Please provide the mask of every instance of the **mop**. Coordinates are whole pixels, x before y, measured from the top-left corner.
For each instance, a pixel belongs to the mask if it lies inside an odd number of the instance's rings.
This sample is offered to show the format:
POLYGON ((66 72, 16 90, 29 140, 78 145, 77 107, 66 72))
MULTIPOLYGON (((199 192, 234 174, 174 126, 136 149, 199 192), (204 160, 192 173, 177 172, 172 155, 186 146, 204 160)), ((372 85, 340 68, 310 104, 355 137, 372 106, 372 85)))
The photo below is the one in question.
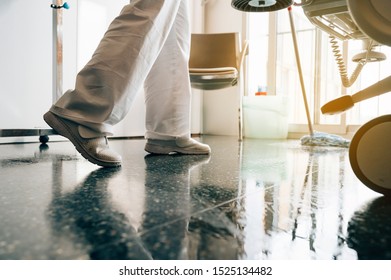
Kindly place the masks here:
POLYGON ((288 8, 292 36, 293 41, 296 60, 297 67, 298 69, 301 87, 305 108, 308 126, 310 134, 303 136, 300 140, 302 145, 311 146, 321 146, 344 147, 349 147, 350 141, 345 139, 342 137, 337 135, 314 131, 313 128, 308 104, 306 94, 300 60, 297 41, 295 28, 292 13, 292 7, 288 8))

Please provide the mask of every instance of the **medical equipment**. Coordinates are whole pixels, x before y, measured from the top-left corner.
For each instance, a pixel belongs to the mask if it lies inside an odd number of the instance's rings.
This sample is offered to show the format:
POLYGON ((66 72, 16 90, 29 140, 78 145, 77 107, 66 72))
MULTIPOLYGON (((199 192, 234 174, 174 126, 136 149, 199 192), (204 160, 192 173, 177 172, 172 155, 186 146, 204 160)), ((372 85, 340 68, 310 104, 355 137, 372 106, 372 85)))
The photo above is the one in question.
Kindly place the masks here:
POLYGON ((294 1, 290 0, 233 0, 231 4, 235 9, 246 12, 270 12, 286 8, 292 5, 294 1))
MULTIPOLYGON (((385 55, 379 52, 374 51, 375 47, 382 45, 391 46, 391 2, 387 0, 370 0, 366 1, 348 0, 309 0, 304 2, 303 7, 304 12, 311 22, 326 32, 330 34, 332 44, 336 60, 339 66, 342 82, 345 87, 349 87, 356 79, 365 63, 385 60, 385 55), (350 79, 347 78, 346 70, 335 44, 335 38, 342 40, 362 40, 365 52, 355 55, 352 60, 358 63, 350 79)), ((391 152, 390 148, 391 138, 391 115, 385 115, 374 119, 360 127, 353 137, 349 149, 349 157, 352 168, 357 177, 368 187, 377 192, 387 195, 391 195, 391 169, 389 164, 391 160, 391 152)), ((330 114, 341 113, 349 109, 359 102, 391 91, 391 75, 366 88, 352 95, 343 96, 326 103, 321 109, 323 114, 330 114)))
MULTIPOLYGON (((373 49, 381 45, 391 46, 391 1, 387 0, 304 0, 300 3, 284 0, 272 0, 258 1, 232 0, 232 6, 239 10, 250 12, 268 12, 282 9, 292 5, 301 6, 306 16, 312 23, 323 31, 329 34, 331 46, 339 69, 342 83, 345 87, 351 86, 356 80, 365 64, 369 62, 375 62, 382 61, 387 57, 383 54, 373 49), (354 56, 353 61, 358 63, 352 75, 348 77, 346 67, 340 52, 337 40, 362 40, 364 51, 354 56)), ((373 190, 386 195, 391 195, 391 169, 390 165, 391 159, 391 115, 383 115, 361 126, 352 139, 349 148, 349 156, 352 169, 361 182, 373 190)), ((344 112, 350 108, 356 103, 391 91, 391 76, 390 76, 351 96, 344 96, 326 103, 322 108, 323 114, 332 114, 344 112)))
POLYGON ((375 84, 368 87, 352 95, 345 95, 331 101, 322 106, 321 110, 323 114, 329 114, 329 115, 341 113, 353 107, 355 103, 361 102, 362 101, 391 91, 391 75, 375 84))

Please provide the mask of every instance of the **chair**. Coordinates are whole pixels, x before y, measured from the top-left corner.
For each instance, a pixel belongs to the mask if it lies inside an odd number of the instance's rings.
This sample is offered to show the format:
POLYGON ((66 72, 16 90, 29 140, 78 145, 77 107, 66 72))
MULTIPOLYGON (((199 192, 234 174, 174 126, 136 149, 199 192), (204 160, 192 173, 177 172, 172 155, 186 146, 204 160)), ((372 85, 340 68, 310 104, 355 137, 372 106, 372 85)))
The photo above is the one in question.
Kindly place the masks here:
POLYGON ((241 141, 243 137, 242 129, 243 131, 242 104, 243 86, 240 82, 244 59, 248 51, 248 45, 246 41, 242 47, 241 45, 239 32, 233 32, 231 33, 220 33, 198 34, 192 34, 191 39, 191 47, 189 65, 189 70, 191 85, 194 88, 204 90, 216 90, 235 86, 239 86, 239 99, 238 110, 239 114, 238 118, 239 126, 239 138, 241 141))

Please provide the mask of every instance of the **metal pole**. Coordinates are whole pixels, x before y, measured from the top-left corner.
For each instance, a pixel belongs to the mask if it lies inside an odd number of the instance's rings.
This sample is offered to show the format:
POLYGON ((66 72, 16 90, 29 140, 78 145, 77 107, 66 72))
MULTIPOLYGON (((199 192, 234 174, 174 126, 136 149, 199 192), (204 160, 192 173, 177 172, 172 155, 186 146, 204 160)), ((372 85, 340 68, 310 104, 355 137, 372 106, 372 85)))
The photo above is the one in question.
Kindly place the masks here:
POLYGON ((63 93, 63 42, 62 24, 63 24, 62 12, 62 8, 54 8, 63 6, 62 0, 53 0, 53 5, 52 4, 53 11, 53 35, 52 33, 53 39, 53 65, 52 88, 52 100, 54 104, 60 97, 63 93))

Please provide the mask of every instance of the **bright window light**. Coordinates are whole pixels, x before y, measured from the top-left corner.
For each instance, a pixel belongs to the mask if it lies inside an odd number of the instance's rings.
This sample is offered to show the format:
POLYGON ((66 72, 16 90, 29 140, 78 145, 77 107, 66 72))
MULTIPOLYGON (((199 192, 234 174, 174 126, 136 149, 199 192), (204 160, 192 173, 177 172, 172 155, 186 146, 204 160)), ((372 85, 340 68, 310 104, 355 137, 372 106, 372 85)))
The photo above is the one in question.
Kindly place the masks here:
MULTIPOLYGON (((313 124, 329 133, 337 133, 346 132, 349 126, 356 127, 378 116, 391 113, 391 94, 385 94, 357 104, 345 114, 329 116, 322 115, 319 108, 327 102, 344 94, 352 94, 390 75, 388 60, 366 64, 356 82, 349 89, 342 86, 339 70, 331 46, 329 35, 311 24, 300 8, 294 8, 293 12, 306 91, 313 124)), ((268 94, 287 95, 290 101, 290 113, 289 117, 290 133, 299 126, 307 123, 295 57, 287 9, 271 13, 248 13, 248 39, 250 44, 248 64, 248 78, 247 95, 253 95, 262 87, 267 87, 268 94)), ((344 41, 338 41, 340 52, 344 59, 349 76, 358 64, 351 61, 353 56, 362 51, 362 42, 355 40, 344 41)), ((376 50, 384 53, 391 60, 391 47, 382 46, 376 50)))

